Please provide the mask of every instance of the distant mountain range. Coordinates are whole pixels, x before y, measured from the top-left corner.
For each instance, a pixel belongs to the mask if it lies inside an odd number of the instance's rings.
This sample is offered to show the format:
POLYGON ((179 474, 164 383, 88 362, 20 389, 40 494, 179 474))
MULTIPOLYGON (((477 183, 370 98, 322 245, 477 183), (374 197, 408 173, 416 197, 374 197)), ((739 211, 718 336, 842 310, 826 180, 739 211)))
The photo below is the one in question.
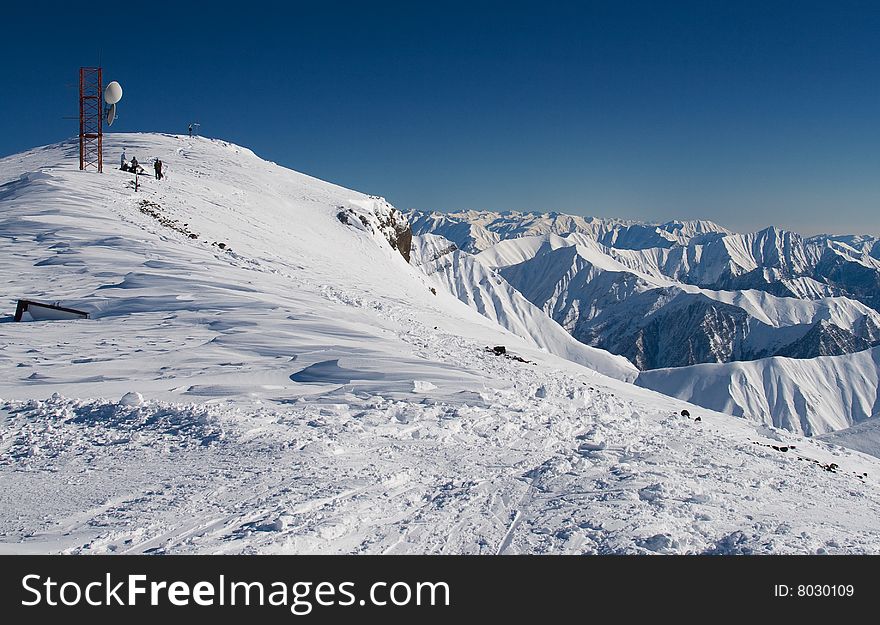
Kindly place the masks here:
MULTIPOLYGON (((446 266, 446 282, 459 298, 480 309, 472 296, 462 296, 463 284, 473 281, 473 269, 463 270, 461 265, 480 266, 514 290, 580 342, 624 357, 640 370, 639 383, 701 404, 686 376, 709 374, 701 365, 754 362, 751 368, 786 382, 797 377, 791 371, 812 363, 777 365, 776 357, 800 361, 856 354, 880 345, 880 240, 868 235, 806 237, 773 227, 741 235, 709 221, 680 221, 657 224, 566 215, 464 211, 455 213, 411 212, 407 216, 417 240, 430 235, 435 267, 443 255, 456 254, 456 266, 446 266), (652 373, 657 369, 681 371, 679 375, 652 373)), ((829 431, 879 412, 876 408, 855 410, 850 394, 833 405, 836 415, 816 414, 806 405, 796 408, 796 398, 763 401, 773 389, 754 385, 761 399, 737 402, 737 384, 731 382, 729 391, 712 390, 711 408, 743 414, 749 410, 755 418, 811 433, 829 431)), ((813 376, 826 376, 833 368, 813 367, 813 376)), ((722 387, 727 374, 717 373, 715 387, 722 387)), ((867 358, 862 365, 874 367, 877 359, 867 358)), ((832 384, 836 389, 847 376, 839 376, 832 384)), ((509 313, 494 311, 486 315, 495 318, 509 313)), ((818 381, 818 392, 832 381, 818 381)), ((533 322, 532 335, 544 332, 533 322)), ((861 383, 854 374, 852 384, 861 383)), ((876 396, 876 388, 865 396, 876 396)))

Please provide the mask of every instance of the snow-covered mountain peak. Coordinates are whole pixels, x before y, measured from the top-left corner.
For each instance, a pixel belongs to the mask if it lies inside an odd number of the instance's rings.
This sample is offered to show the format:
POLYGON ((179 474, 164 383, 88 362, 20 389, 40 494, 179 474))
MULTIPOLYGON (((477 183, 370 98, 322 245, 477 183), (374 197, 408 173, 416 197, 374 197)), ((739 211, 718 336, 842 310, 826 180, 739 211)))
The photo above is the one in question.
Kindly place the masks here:
MULTIPOLYGON (((224 141, 155 134, 107 134, 105 174, 79 172, 74 141, 0 159, 0 267, 10 314, 18 297, 61 302, 93 313, 90 320, 0 323, 0 471, 5 497, 0 506, 0 550, 18 552, 117 553, 659 553, 865 552, 880 548, 875 529, 880 461, 831 445, 748 423, 625 382, 636 373, 630 362, 576 341, 500 274, 439 237, 415 238, 409 264, 401 253, 400 220, 385 201, 282 168, 224 141), (148 166, 156 156, 167 165, 167 179, 139 178, 113 168, 123 151, 148 166)), ((631 275, 587 267, 602 247, 547 231, 551 246, 570 254, 568 278, 591 273, 623 293, 631 275)), ((469 236, 499 236, 492 228, 459 223, 469 236)))
POLYGON ((643 249, 653 247, 669 247, 695 240, 710 240, 730 232, 710 221, 680 221, 663 223, 646 223, 629 220, 571 215, 556 212, 540 213, 476 211, 469 210, 448 213, 411 211, 408 216, 416 234, 438 233, 453 241, 462 249, 471 253, 483 251, 502 240, 551 234, 560 236, 583 234, 605 245, 626 249, 643 249))
MULTIPOLYGON (((685 391, 691 376, 704 374, 692 365, 755 361, 754 368, 781 373, 774 389, 794 383, 795 371, 802 366, 819 375, 830 375, 831 367, 812 367, 806 362, 777 367, 759 361, 776 355, 806 361, 816 357, 843 357, 880 345, 880 275, 876 239, 869 236, 809 237, 774 226, 746 234, 733 233, 711 222, 687 221, 649 224, 549 214, 468 213, 414 214, 414 230, 446 233, 460 246, 482 249, 475 258, 498 273, 581 342, 624 355, 641 369, 670 369, 670 374, 641 373, 641 383, 709 405, 739 411, 748 394, 737 391, 737 382, 731 381, 719 400, 685 391), (661 379, 681 378, 677 385, 661 384, 661 379)), ((860 360, 869 370, 853 378, 843 395, 825 393, 832 400, 819 411, 791 395, 763 410, 743 410, 743 414, 811 432, 825 432, 873 414, 854 406, 856 396, 869 403, 876 391, 868 382, 874 374, 870 358, 860 360)), ((771 390, 752 384, 748 388, 759 398, 771 390)), ((726 374, 739 369, 728 367, 719 376, 722 385, 726 374)))

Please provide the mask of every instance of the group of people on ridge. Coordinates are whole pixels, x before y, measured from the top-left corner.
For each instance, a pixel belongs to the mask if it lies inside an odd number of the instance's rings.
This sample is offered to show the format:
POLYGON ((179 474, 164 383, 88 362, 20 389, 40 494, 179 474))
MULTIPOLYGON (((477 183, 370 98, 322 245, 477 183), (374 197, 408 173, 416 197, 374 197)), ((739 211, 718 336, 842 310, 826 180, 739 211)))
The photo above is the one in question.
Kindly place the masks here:
MULTIPOLYGON (((124 149, 121 156, 120 170, 138 174, 144 173, 144 170, 138 162, 136 157, 132 157, 131 162, 127 162, 124 149)), ((155 176, 156 180, 161 180, 164 176, 164 163, 159 158, 155 158, 153 163, 155 176)))

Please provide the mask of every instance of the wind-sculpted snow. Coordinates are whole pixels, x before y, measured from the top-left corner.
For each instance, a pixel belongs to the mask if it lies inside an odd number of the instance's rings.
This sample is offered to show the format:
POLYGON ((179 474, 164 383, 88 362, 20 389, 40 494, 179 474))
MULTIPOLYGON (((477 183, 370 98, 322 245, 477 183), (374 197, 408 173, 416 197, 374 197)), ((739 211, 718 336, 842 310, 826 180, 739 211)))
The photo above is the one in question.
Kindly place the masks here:
MULTIPOLYGON (((636 392, 590 386, 575 376, 474 353, 502 384, 455 401, 424 401, 431 393, 405 400, 343 392, 289 404, 144 405, 134 408, 107 401, 84 402, 62 398, 0 405, 4 426, 4 498, 16 505, 1 518, 5 550, 96 553, 872 553, 880 547, 875 521, 880 505, 876 460, 780 431, 757 432, 729 418, 689 407, 703 419, 697 423, 678 414, 676 404, 636 392), (179 436, 179 422, 200 424, 220 418, 225 435, 203 445, 197 436, 179 436), (171 433, 159 422, 143 427, 150 415, 170 413, 179 417, 171 433)), ((451 339, 436 336, 429 343, 434 351, 451 339)))
POLYGON ((22 553, 860 553, 880 551, 880 460, 783 431, 764 428, 611 378, 579 363, 614 362, 614 358, 571 341, 559 330, 529 334, 535 308, 501 282, 474 287, 463 278, 494 275, 461 253, 453 271, 433 276, 405 260, 383 231, 384 202, 265 162, 244 148, 209 139, 147 134, 105 136, 105 174, 79 173, 75 140, 0 160, 0 264, 9 315, 18 296, 61 302, 92 312, 91 320, 0 324, 0 551, 22 553), (160 156, 169 168, 166 181, 143 178, 136 193, 129 175, 109 167, 122 149, 143 162, 160 156), (365 228, 338 219, 347 210, 377 223, 365 228), (479 295, 485 305, 501 303, 492 319, 472 308, 479 295), (495 321, 519 324, 522 337, 495 321))

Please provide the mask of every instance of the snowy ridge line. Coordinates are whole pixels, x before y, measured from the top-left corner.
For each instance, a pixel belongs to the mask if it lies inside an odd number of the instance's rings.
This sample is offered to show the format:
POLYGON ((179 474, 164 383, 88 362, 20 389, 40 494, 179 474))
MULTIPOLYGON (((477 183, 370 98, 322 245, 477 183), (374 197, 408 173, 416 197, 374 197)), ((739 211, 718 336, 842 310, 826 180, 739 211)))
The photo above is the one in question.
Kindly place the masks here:
POLYGON ((413 263, 439 288, 449 293, 484 316, 541 349, 614 378, 629 381, 634 380, 637 372, 634 367, 623 358, 579 343, 567 334, 564 329, 527 300, 500 275, 480 263, 477 258, 459 249, 437 234, 413 237, 413 263))
POLYGON ((858 353, 805 360, 778 357, 746 362, 696 365, 692 367, 641 372, 635 384, 687 401, 692 401, 708 408, 811 436, 824 434, 874 420, 880 413, 880 346, 858 353))
POLYGON ((35 150, 0 161, 0 182, 33 170, 46 173, 4 188, 0 218, 0 272, 9 277, 8 290, 73 302, 97 313, 92 321, 0 325, 0 449, 7 464, 0 464, 0 551, 18 553, 571 553, 868 553, 880 550, 876 519, 880 511, 880 459, 717 413, 595 372, 557 348, 613 363, 615 358, 580 345, 529 302, 459 250, 440 257, 457 259, 452 271, 427 276, 379 234, 340 222, 339 207, 371 210, 379 200, 278 167, 224 141, 141 134, 105 136, 105 150, 162 156, 174 173, 163 185, 148 179, 136 198, 119 171, 95 177, 78 172, 72 144, 35 150), (202 235, 197 242, 162 226, 135 208, 142 197, 157 202, 169 216, 202 235), (479 301, 499 318, 523 323, 519 335, 471 307, 479 301), (791 446, 835 472, 763 445, 791 446), (484 348, 500 345, 531 362, 496 357, 484 348), (548 333, 531 334, 531 320, 543 320, 548 333), (227 242, 241 257, 204 242, 227 242), (440 278, 459 291, 436 288, 440 278), (537 343, 558 336, 555 348, 537 343))
POLYGON ((444 235, 466 251, 475 254, 503 240, 529 236, 550 234, 564 236, 572 234, 584 234, 604 244, 616 247, 637 249, 654 246, 666 246, 721 234, 731 234, 728 230, 710 221, 693 220, 652 223, 621 219, 577 216, 553 212, 549 213, 509 211, 505 212, 477 211, 437 212, 412 211, 407 214, 416 235, 434 233, 444 235))
MULTIPOLYGON (((714 409, 814 435, 848 427, 875 415, 877 361, 868 355, 880 344, 880 318, 872 292, 880 293, 880 267, 875 256, 880 248, 875 237, 803 237, 774 227, 744 235, 716 230, 714 236, 662 242, 646 237, 642 244, 607 236, 598 230, 596 220, 554 215, 464 212, 446 215, 439 213, 414 215, 416 232, 431 232, 416 238, 448 236, 460 247, 469 242, 481 252, 474 257, 491 271, 496 269, 509 285, 584 344, 622 355, 643 370, 639 384, 714 409)), ((439 272, 464 274, 446 286, 483 312, 473 286, 485 284, 449 262, 437 267, 439 272)), ((633 224, 611 224, 610 228, 629 228, 633 224)), ((495 303, 494 307, 506 311, 512 306, 495 303)), ((503 317, 484 305, 490 316, 503 317)))

